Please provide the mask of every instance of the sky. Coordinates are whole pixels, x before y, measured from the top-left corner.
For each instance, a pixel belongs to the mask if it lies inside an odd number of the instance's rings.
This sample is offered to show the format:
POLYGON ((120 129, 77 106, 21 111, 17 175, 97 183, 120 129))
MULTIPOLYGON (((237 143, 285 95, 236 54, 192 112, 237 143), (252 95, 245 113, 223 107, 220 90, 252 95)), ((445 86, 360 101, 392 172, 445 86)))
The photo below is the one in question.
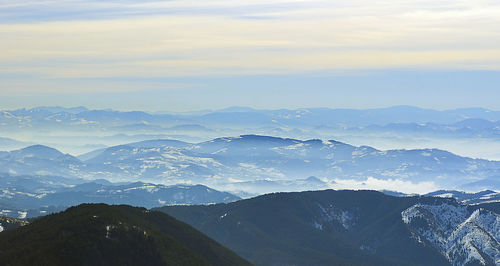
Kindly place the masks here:
POLYGON ((0 108, 5 109, 46 105, 75 106, 84 105, 93 108, 111 108, 120 110, 181 111, 222 108, 235 105, 269 109, 313 107, 348 108, 373 108, 397 105, 409 105, 438 109, 477 107, 500 110, 500 2, 495 0, 307 0, 245 0, 95 1, 91 0, 45 1, 0 0, 0 108))

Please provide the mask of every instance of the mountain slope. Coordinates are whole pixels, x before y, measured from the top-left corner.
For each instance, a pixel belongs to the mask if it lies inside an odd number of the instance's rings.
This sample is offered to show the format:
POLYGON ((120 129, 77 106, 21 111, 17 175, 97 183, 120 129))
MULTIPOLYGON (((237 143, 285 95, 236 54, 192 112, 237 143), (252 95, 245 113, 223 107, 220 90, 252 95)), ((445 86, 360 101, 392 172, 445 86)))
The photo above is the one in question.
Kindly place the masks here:
POLYGON ((472 264, 487 265, 498 265, 500 261, 500 215, 488 210, 480 208, 473 210, 462 205, 444 203, 438 205, 430 204, 416 204, 401 213, 404 223, 408 225, 415 238, 420 242, 424 241, 438 248, 443 255, 454 265, 468 265, 472 264))
POLYGON ((470 206, 458 204, 454 199, 426 197, 394 197, 373 191, 339 191, 327 190, 295 193, 275 193, 227 204, 219 204, 211 206, 175 206, 163 207, 159 209, 195 227, 257 265, 335 265, 340 264, 391 265, 495 265, 500 257, 500 216, 498 212, 500 204, 470 206))
POLYGON ((366 265, 447 265, 447 260, 434 247, 421 245, 413 239, 411 233, 402 221, 401 212, 420 201, 447 201, 447 199, 419 198, 415 197, 401 198, 391 197, 375 191, 327 191, 291 193, 281 193, 271 194, 227 204, 219 204, 211 206, 168 206, 159 209, 191 225, 235 251, 243 257, 258 265, 351 265, 355 264, 366 265))
POLYGON ((61 213, 51 215, 40 218, 27 225, 0 235, 0 264, 7 265, 142 265, 146 262, 150 265, 250 265, 230 251, 189 226, 163 213, 123 205, 119 206, 97 205, 86 204, 71 208, 61 213))

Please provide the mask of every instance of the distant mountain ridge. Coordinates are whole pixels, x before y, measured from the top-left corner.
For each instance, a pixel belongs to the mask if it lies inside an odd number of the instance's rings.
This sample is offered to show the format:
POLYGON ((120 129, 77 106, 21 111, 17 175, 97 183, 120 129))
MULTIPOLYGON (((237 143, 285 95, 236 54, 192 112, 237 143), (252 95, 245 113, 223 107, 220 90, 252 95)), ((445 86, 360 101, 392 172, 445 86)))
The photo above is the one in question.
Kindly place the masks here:
POLYGON ((16 176, 0 174, 0 216, 7 216, 13 218, 27 218, 39 216, 63 210, 71 206, 87 203, 125 204, 150 208, 176 204, 186 205, 191 204, 211 204, 234 201, 241 198, 226 192, 218 191, 202 185, 174 185, 168 186, 164 185, 138 182, 130 183, 111 183, 105 180, 96 180, 90 181, 79 179, 70 179, 54 176, 16 176))
POLYGON ((426 196, 440 197, 447 198, 453 198, 462 203, 472 205, 476 204, 493 203, 500 202, 500 192, 490 190, 486 190, 474 193, 469 193, 460 191, 452 190, 441 190, 426 194, 426 196))
POLYGON ((177 122, 190 125, 201 123, 205 125, 212 124, 230 124, 237 125, 243 123, 251 124, 270 125, 277 124, 318 126, 323 125, 342 125, 357 126, 384 125, 392 123, 428 123, 451 124, 470 119, 479 119, 493 121, 500 121, 500 111, 493 111, 481 108, 466 108, 440 111, 409 106, 395 106, 386 108, 372 109, 341 109, 319 108, 307 108, 291 110, 286 109, 274 110, 260 110, 243 107, 235 107, 206 112, 201 114, 163 113, 150 113, 138 111, 121 112, 112 110, 90 110, 84 107, 69 108, 55 107, 42 107, 30 109, 4 110, 0 112, 0 122, 4 126, 16 124, 21 127, 25 125, 36 126, 41 125, 41 122, 57 124, 69 123, 74 126, 83 125, 106 126, 102 123, 108 123, 108 126, 121 126, 137 124, 152 124, 158 126, 165 126, 172 122, 177 122))
POLYGON ((179 140, 197 143, 223 136, 232 136, 256 134, 298 139, 333 139, 340 140, 358 145, 368 145, 386 149, 416 147, 440 148, 471 157, 499 159, 500 154, 496 152, 497 142, 500 138, 500 111, 494 111, 478 108, 470 108, 440 111, 407 106, 396 106, 387 108, 359 110, 354 109, 305 108, 297 109, 263 110, 239 107, 188 113, 151 113, 140 111, 91 110, 80 107, 76 108, 48 107, 0 111, 0 129, 3 133, 2 137, 11 139, 0 143, 0 150, 11 150, 37 143, 57 148, 74 155, 87 153, 94 149, 158 138, 179 140), (461 141, 470 145, 468 150, 438 141, 444 138, 459 145, 461 141), (471 141, 476 138, 493 145, 477 145, 471 141), (420 146, 407 146, 415 142, 423 144, 420 146), (399 145, 388 145, 388 142, 399 145))

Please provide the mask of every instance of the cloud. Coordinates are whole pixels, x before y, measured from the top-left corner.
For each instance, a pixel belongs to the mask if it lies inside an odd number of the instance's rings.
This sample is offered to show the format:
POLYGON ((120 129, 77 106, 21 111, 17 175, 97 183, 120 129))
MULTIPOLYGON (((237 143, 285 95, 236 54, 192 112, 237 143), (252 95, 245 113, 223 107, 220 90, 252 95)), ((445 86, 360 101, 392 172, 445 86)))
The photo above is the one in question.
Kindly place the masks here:
POLYGON ((364 0, 320 1, 284 1, 280 0, 264 1, 221 0, 211 1, 186 0, 166 1, 8 1, 0 2, 0 23, 1 75, 26 75, 40 81, 71 78, 170 77, 265 74, 292 74, 319 71, 402 68, 478 70, 500 70, 500 15, 500 5, 495 1, 461 1, 393 0, 371 1, 364 0))
POLYGON ((353 180, 339 179, 333 179, 336 183, 330 186, 334 189, 338 189, 377 190, 387 190, 400 192, 410 194, 415 193, 420 194, 424 194, 435 191, 441 189, 433 182, 425 182, 413 183, 413 182, 395 179, 389 179, 385 180, 369 177, 364 181, 353 180))

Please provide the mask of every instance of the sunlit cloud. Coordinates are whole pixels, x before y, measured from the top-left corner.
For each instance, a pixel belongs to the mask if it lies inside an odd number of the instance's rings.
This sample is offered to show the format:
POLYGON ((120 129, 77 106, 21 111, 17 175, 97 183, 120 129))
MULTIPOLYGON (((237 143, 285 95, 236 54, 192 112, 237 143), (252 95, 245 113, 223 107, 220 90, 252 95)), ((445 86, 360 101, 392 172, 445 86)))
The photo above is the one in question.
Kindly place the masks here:
POLYGON ((35 79, 138 77, 181 77, 223 75, 290 74, 320 71, 340 71, 344 70, 402 68, 476 70, 500 70, 500 5, 495 1, 418 1, 396 0, 374 1, 359 0, 349 1, 186 1, 1 1, 0 6, 0 50, 0 74, 5 75, 28 75, 35 79))

